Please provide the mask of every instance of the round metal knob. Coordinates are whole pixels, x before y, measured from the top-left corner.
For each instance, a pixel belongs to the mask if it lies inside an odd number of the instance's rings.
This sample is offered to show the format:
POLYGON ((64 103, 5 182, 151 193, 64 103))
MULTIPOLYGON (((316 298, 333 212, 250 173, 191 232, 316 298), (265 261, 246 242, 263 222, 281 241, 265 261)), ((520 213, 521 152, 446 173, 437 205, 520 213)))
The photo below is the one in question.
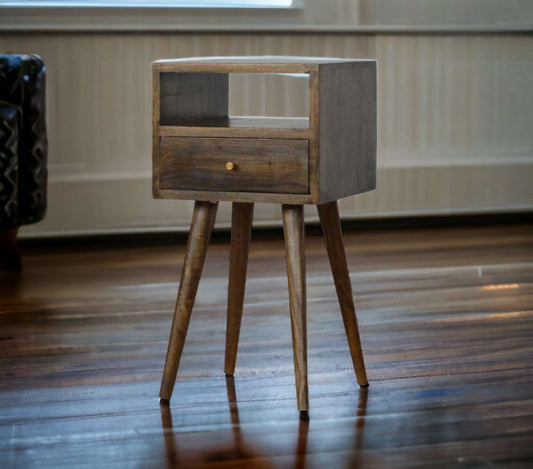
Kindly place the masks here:
POLYGON ((231 171, 235 169, 235 167, 234 163, 231 162, 227 162, 225 165, 226 170, 231 171))

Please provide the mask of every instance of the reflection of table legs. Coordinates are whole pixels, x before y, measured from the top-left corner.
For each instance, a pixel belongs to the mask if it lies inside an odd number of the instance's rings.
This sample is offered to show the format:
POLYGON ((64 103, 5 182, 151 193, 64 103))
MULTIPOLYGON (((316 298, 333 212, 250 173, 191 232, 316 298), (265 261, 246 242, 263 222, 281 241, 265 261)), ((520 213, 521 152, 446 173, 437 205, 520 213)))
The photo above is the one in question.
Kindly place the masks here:
MULTIPOLYGON (((199 466, 192 464, 195 451, 199 451, 202 455, 201 459, 206 463, 219 463, 228 467, 234 463, 240 467, 246 462, 254 461, 253 468, 271 467, 271 447, 269 452, 270 456, 261 451, 261 438, 266 435, 268 440, 268 433, 272 429, 266 426, 260 434, 254 429, 254 451, 249 447, 246 438, 246 424, 242 425, 240 421, 234 378, 227 375, 226 380, 226 388, 233 434, 233 444, 213 450, 210 447, 213 441, 219 441, 217 432, 225 434, 224 424, 213 430, 198 440, 204 442, 200 448, 191 449, 189 445, 183 445, 182 451, 178 452, 178 442, 179 434, 174 432, 171 410, 168 402, 161 403, 160 408, 167 464, 169 468, 199 466)), ((361 451, 363 447, 363 436, 367 404, 368 391, 367 387, 360 387, 359 392, 357 413, 355 421, 355 440, 352 446, 352 451, 346 467, 353 468, 361 467, 361 451)), ((297 444, 295 450, 295 458, 294 469, 300 469, 305 468, 309 427, 309 421, 300 419, 298 427, 297 444)), ((277 440, 278 445, 274 454, 290 454, 290 447, 284 444, 291 440, 288 432, 288 440, 277 440)), ((261 415, 251 424, 255 427, 256 423, 261 421, 261 415)), ((335 437, 336 446, 344 442, 335 437)), ((250 408, 248 414, 253 415, 258 409, 254 408, 250 414, 250 408)), ((268 409, 263 409, 268 415, 268 409)))
MULTIPOLYGON (((195 205, 174 315, 160 393, 161 400, 169 400, 173 389, 194 302, 217 209, 217 203, 196 201, 195 205)), ((308 397, 306 307, 306 284, 303 205, 282 205, 288 279, 291 323, 298 409, 305 418, 309 408, 308 397)), ((344 247, 337 203, 333 202, 317 206, 343 319, 351 355, 358 382, 361 386, 368 386, 356 317, 351 284, 344 247)), ((253 212, 253 203, 233 203, 232 231, 228 296, 228 311, 226 339, 225 373, 230 376, 234 374, 243 305, 253 212)))

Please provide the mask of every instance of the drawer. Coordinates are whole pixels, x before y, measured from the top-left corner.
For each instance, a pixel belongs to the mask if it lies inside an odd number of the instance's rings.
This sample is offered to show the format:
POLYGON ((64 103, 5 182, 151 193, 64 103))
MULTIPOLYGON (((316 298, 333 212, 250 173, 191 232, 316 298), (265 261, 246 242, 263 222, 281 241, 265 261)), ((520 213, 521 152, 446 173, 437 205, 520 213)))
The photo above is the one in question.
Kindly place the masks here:
POLYGON ((160 190, 185 190, 231 192, 252 192, 305 194, 309 192, 308 161, 308 140, 278 139, 215 138, 198 138, 160 137, 159 168, 160 190))

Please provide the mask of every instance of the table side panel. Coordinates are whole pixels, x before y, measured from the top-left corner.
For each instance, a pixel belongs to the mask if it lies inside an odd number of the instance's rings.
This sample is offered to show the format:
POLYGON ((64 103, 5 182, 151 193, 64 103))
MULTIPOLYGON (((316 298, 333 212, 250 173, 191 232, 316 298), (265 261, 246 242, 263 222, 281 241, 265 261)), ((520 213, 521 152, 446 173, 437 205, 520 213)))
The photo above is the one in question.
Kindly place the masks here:
POLYGON ((327 66, 319 68, 319 98, 320 130, 319 134, 320 144, 319 154, 320 162, 320 204, 375 189, 376 185, 377 113, 377 104, 376 61, 360 61, 327 66))
POLYGON ((319 93, 319 75, 317 70, 309 74, 309 130, 310 134, 309 141, 309 170, 310 192, 312 196, 313 203, 318 204, 320 199, 320 182, 319 159, 319 137, 320 123, 319 102, 320 98, 319 93))
POLYGON ((160 73, 154 66, 152 69, 152 184, 153 196, 156 197, 156 195, 159 191, 159 129, 160 111, 160 73))

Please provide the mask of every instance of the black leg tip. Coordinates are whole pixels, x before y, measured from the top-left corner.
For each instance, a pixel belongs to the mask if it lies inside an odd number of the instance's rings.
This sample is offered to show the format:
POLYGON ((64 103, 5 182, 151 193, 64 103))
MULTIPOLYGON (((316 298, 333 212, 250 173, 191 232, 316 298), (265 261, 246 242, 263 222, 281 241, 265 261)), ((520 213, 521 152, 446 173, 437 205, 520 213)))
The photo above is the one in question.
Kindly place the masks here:
POLYGON ((160 404, 165 405, 169 405, 170 399, 160 398, 160 404))
POLYGON ((360 388, 367 388, 369 387, 369 383, 365 383, 367 384, 362 384, 361 383, 360 388))
POLYGON ((309 421, 310 417, 309 418, 309 414, 307 410, 300 410, 300 420, 305 421, 309 421))
POLYGON ((234 376, 234 374, 225 373, 225 377, 228 378, 233 378, 234 376))

